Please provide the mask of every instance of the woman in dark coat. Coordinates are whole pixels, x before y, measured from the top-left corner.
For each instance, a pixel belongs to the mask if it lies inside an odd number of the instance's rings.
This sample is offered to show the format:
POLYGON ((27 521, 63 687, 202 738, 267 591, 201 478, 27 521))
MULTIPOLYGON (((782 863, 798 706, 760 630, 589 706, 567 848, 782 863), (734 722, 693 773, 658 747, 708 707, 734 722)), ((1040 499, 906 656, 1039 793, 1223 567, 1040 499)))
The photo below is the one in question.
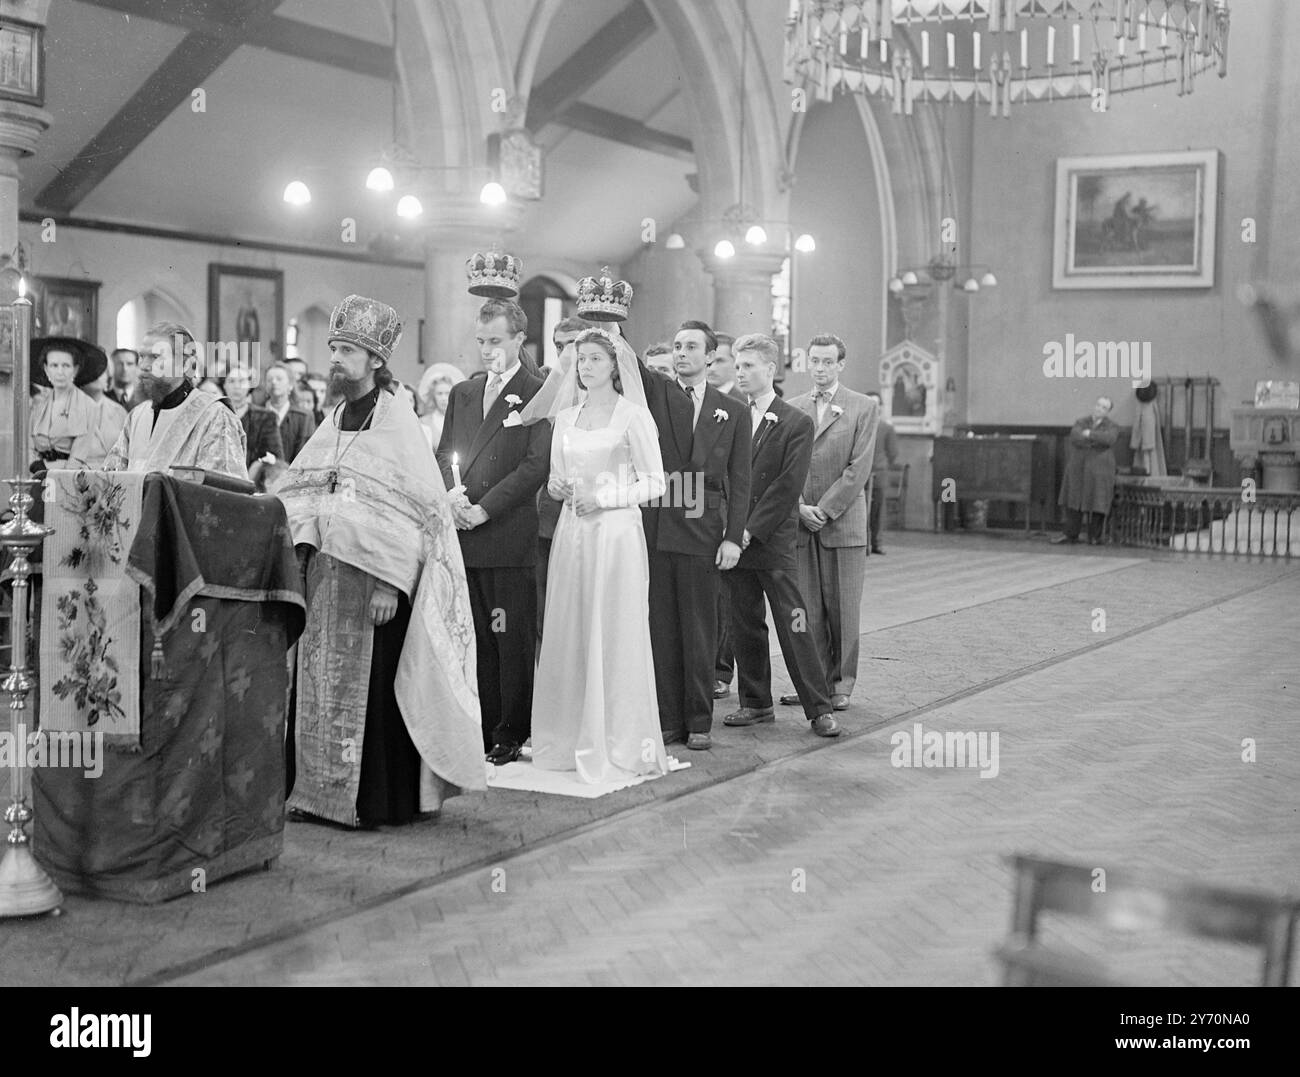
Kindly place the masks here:
POLYGON ((1063 538, 1056 541, 1078 542, 1084 513, 1088 518, 1088 543, 1094 545, 1100 545, 1105 518, 1109 511, 1114 493, 1116 464, 1112 449, 1119 436, 1119 430, 1109 417, 1114 404, 1110 398, 1103 396, 1098 398, 1091 415, 1080 418, 1072 427, 1066 465, 1058 503, 1066 509, 1067 522, 1063 538))

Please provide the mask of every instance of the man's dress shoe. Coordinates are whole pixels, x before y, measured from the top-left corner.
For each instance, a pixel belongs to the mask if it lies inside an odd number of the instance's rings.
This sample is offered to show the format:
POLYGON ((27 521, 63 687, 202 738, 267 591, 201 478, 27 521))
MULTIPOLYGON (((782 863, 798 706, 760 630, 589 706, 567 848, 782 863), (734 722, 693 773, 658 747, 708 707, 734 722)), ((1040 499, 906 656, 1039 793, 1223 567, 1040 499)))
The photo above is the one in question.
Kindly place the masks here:
POLYGON ((814 719, 811 724, 813 732, 818 736, 827 737, 836 737, 840 734, 841 730, 832 714, 824 714, 814 719))
POLYGON ((486 761, 496 766, 501 766, 517 760, 521 753, 521 747, 517 745, 496 744, 487 755, 486 761))
POLYGON ((724 724, 728 726, 747 726, 755 724, 774 722, 775 716, 772 708, 751 708, 743 707, 723 718, 724 724))
POLYGON ((665 747, 675 744, 687 742, 687 734, 683 731, 674 732, 672 733, 664 731, 662 735, 665 747))
POLYGON ((730 685, 726 682, 716 680, 713 689, 713 696, 715 699, 724 698, 729 695, 731 690, 730 685))
POLYGON ((849 705, 849 696, 845 694, 835 694, 831 697, 833 709, 839 711, 846 710, 849 705))
POLYGON ((711 738, 709 734, 705 733, 691 733, 687 739, 686 744, 687 748, 691 750, 707 750, 711 748, 711 738))
POLYGON ((780 703, 783 705, 800 705, 800 700, 797 694, 793 695, 784 695, 780 696, 780 703))

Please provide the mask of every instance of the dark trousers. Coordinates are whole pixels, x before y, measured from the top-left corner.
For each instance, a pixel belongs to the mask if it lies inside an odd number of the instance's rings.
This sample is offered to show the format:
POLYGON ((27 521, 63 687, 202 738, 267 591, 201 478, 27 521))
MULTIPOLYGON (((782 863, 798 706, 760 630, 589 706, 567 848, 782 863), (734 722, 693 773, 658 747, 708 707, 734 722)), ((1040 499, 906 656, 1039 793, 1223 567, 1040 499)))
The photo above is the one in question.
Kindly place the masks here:
POLYGON ((545 608, 545 599, 548 567, 552 540, 539 535, 538 542, 538 559, 536 567, 536 583, 537 599, 536 622, 536 653, 540 654, 545 608))
POLYGON ((734 660, 733 647, 730 634, 730 622, 727 587, 721 585, 718 589, 717 608, 717 648, 715 662, 714 679, 728 685, 732 683, 734 672, 734 660))
POLYGON ((537 595, 534 567, 465 568, 475 628, 477 672, 485 751, 495 744, 520 745, 530 736, 535 663, 536 603, 537 595))
POLYGON ((783 657, 808 721, 833 711, 826 675, 813 634, 809 629, 807 611, 797 585, 795 571, 793 567, 772 569, 733 569, 725 574, 729 595, 732 640, 735 651, 740 707, 765 709, 773 707, 769 643, 764 604, 764 596, 770 605, 783 657))
POLYGON ((881 511, 884 499, 887 477, 885 472, 873 473, 870 485, 868 516, 869 544, 872 550, 878 550, 881 546, 881 511))
POLYGON ((666 736, 709 732, 712 724, 712 692, 714 657, 717 644, 717 593, 721 584, 713 556, 652 552, 649 557, 649 610, 651 639, 661 728, 666 736))
MULTIPOLYGON (((1084 513, 1080 510, 1066 508, 1066 525, 1063 533, 1071 540, 1078 540, 1082 529, 1084 513)), ((1091 542, 1100 543, 1102 539, 1106 517, 1103 513, 1089 512, 1087 524, 1088 537, 1091 542)))

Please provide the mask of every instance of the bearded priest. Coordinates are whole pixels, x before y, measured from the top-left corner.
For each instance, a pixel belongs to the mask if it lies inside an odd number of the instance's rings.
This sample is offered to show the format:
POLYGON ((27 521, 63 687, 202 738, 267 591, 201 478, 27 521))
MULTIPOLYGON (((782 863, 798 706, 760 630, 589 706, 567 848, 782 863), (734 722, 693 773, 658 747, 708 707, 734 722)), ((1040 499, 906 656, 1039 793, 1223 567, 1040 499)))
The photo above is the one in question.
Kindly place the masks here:
POLYGON ((249 476, 245 462, 245 436, 227 401, 198 391, 200 352, 190 331, 177 323, 158 323, 147 331, 139 358, 138 390, 151 405, 135 407, 103 464, 105 470, 164 471, 176 466, 198 468, 247 481, 249 476))
POLYGON ((331 389, 340 400, 289 467, 278 495, 284 504, 305 577, 308 608, 306 628, 299 644, 295 714, 290 716, 296 773, 287 808, 352 827, 405 824, 464 789, 486 789, 476 683, 474 626, 458 537, 440 472, 415 412, 395 395, 389 361, 401 335, 401 322, 391 305, 351 294, 333 311, 328 332, 331 389))

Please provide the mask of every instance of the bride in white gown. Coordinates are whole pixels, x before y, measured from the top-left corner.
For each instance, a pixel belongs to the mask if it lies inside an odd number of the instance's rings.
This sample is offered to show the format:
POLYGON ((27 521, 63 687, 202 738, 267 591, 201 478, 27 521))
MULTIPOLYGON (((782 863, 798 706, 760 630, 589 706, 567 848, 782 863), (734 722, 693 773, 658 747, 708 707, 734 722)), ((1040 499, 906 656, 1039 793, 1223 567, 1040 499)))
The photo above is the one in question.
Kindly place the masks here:
POLYGON ((576 359, 556 404, 587 394, 585 401, 555 412, 548 494, 564 503, 554 535, 549 563, 542 646, 534 688, 532 719, 532 763, 542 770, 575 771, 588 784, 668 772, 660 728, 648 623, 648 556, 639 505, 663 494, 666 488, 656 426, 647 407, 634 355, 621 338, 592 328, 576 338, 576 359))

